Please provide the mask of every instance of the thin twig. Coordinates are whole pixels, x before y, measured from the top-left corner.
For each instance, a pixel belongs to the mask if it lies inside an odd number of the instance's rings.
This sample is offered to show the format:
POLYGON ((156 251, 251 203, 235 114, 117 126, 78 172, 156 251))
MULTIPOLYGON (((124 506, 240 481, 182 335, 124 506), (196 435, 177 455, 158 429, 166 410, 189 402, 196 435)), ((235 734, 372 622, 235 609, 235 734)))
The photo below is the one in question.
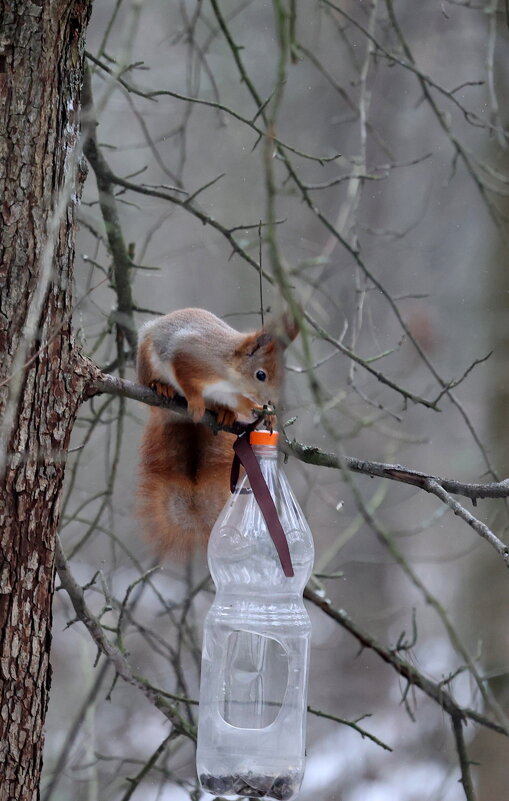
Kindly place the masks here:
MULTIPOLYGON (((482 537, 503 557, 505 562, 509 567, 509 547, 502 542, 489 528, 488 526, 474 516, 453 498, 449 494, 435 479, 428 479, 425 483, 424 489, 434 494, 442 500, 453 510, 454 514, 462 519, 482 537)), ((505 484, 505 482, 500 483, 505 484)))
POLYGON ((475 794, 470 769, 470 762, 467 751, 463 731, 463 727, 464 723, 461 715, 452 714, 451 717, 452 726, 455 739, 461 773, 461 780, 467 801, 475 801, 475 794))

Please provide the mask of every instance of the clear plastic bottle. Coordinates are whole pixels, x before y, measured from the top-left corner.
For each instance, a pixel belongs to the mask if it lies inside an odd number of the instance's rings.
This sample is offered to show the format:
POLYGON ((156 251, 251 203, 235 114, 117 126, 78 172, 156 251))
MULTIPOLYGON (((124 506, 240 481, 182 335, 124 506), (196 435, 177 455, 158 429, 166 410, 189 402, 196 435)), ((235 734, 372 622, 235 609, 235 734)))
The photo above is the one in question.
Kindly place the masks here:
POLYGON ((276 507, 288 543, 295 576, 289 578, 284 575, 280 560, 246 476, 225 506, 212 531, 208 549, 209 568, 216 587, 216 597, 205 621, 200 697, 197 756, 197 770, 202 788, 215 795, 288 800, 294 798, 300 787, 304 771, 308 665, 309 661, 310 621, 303 603, 303 590, 312 570, 314 551, 311 532, 277 459, 277 433, 252 432, 250 440, 276 507))

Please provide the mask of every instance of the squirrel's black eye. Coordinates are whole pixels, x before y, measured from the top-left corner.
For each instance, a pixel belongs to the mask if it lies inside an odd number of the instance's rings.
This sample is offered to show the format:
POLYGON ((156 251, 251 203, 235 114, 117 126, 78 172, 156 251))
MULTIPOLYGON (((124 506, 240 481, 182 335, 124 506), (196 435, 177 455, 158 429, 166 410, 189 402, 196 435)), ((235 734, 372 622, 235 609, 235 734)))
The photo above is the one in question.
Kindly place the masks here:
POLYGON ((256 379, 262 382, 266 381, 267 375, 265 371, 261 369, 257 371, 255 375, 256 379))

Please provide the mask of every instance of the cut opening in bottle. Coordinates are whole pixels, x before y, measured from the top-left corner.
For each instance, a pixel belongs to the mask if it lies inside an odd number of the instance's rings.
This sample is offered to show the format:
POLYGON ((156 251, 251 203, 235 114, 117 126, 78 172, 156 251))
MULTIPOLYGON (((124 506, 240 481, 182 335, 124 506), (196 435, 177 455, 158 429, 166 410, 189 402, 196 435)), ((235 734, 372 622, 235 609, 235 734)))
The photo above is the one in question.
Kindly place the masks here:
POLYGON ((225 722, 238 728, 253 729, 262 729, 271 725, 276 719, 282 706, 288 685, 288 654, 280 642, 274 638, 243 630, 235 630, 228 635, 224 658, 224 682, 222 687, 223 693, 219 700, 219 711, 225 722))

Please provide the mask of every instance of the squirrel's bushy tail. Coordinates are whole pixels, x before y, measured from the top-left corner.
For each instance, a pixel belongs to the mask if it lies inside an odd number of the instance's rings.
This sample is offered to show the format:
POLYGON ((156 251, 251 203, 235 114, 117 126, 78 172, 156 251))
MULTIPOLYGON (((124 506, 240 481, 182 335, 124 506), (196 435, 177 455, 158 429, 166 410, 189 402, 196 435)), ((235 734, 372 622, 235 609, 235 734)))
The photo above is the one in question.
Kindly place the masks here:
POLYGON ((144 431, 141 448, 137 510, 145 535, 161 557, 188 559, 196 548, 205 548, 212 527, 229 495, 230 466, 233 456, 232 443, 235 436, 221 432, 215 436, 209 427, 184 420, 176 415, 160 409, 151 409, 150 419, 144 431))

